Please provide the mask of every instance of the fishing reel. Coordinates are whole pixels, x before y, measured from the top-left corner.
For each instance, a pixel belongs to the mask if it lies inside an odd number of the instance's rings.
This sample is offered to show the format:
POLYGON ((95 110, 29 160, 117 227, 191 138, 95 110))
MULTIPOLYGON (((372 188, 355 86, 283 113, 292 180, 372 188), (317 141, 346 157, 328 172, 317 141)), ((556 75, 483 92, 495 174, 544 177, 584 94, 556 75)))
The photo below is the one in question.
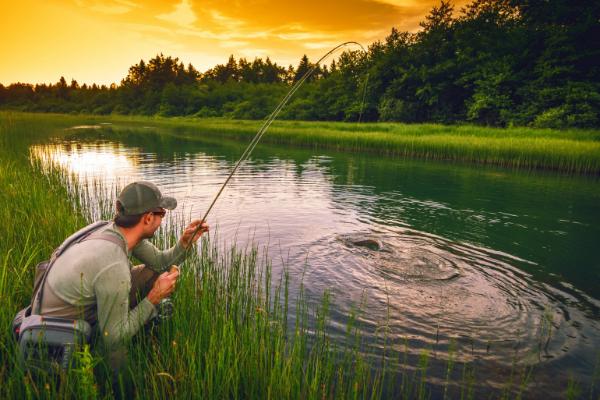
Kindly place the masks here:
POLYGON ((169 298, 163 298, 156 306, 157 314, 155 318, 160 322, 168 321, 172 317, 174 310, 174 306, 173 301, 169 298))

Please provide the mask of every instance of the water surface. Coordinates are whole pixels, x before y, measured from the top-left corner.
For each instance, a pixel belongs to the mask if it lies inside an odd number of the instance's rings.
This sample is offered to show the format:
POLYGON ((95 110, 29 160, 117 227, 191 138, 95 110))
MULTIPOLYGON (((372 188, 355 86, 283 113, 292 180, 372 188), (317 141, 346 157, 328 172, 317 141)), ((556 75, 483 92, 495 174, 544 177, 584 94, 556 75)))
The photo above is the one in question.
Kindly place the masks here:
MULTIPOLYGON (((239 170, 208 218, 213 227, 217 225, 221 239, 243 243, 250 240, 268 248, 276 276, 285 264, 295 284, 302 280, 309 295, 317 300, 326 289, 332 294, 331 331, 334 338, 343 339, 348 315, 363 302, 360 327, 368 350, 378 355, 383 349, 382 332, 388 332, 388 345, 414 359, 426 348, 433 356, 428 374, 434 382, 443 377, 449 347, 458 361, 474 363, 480 381, 490 387, 503 387, 514 364, 535 366, 534 390, 538 396, 560 397, 571 375, 588 388, 600 353, 600 183, 596 178, 399 159, 260 145, 247 163, 239 170)), ((47 155, 73 172, 84 185, 96 179, 121 186, 139 179, 154 181, 167 194, 179 199, 178 214, 201 216, 246 144, 212 138, 184 141, 176 137, 177 132, 150 127, 98 126, 76 127, 67 138, 32 147, 33 156, 47 155)))

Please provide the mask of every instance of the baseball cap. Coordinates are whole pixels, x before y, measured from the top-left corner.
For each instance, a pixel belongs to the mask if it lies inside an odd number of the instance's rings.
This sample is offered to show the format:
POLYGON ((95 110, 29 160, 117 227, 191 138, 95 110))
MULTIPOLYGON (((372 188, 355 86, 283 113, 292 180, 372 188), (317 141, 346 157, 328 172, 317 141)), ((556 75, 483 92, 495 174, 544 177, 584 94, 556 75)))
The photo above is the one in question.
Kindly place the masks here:
POLYGON ((118 200, 123 207, 122 212, 123 215, 135 215, 142 214, 156 208, 164 208, 170 210, 176 209, 177 203, 176 199, 171 197, 163 196, 157 186, 150 182, 144 181, 138 181, 130 184, 125 187, 118 196, 118 200))

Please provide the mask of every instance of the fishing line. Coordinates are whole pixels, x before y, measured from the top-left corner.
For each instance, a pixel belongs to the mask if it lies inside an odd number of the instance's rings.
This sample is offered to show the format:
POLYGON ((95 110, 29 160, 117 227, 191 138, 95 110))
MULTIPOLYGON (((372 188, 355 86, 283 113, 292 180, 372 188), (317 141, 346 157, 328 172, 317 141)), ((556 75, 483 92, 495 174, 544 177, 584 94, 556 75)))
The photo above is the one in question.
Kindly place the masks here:
MULTIPOLYGON (((336 46, 319 59, 292 87, 268 117, 249 144, 220 188, 204 215, 201 221, 205 222, 207 217, 226 186, 241 164, 248 159, 250 155, 262 137, 290 99, 302 85, 314 72, 322 61, 339 49, 348 45, 357 45, 366 53, 365 49, 359 42, 349 41, 336 46)), ((199 224, 194 231, 191 237, 193 238, 201 228, 201 224, 199 224)), ((368 79, 368 74, 363 95, 363 105, 366 92, 366 86, 368 79)), ((359 118, 359 122, 362 115, 362 104, 361 106, 361 112, 359 118)))

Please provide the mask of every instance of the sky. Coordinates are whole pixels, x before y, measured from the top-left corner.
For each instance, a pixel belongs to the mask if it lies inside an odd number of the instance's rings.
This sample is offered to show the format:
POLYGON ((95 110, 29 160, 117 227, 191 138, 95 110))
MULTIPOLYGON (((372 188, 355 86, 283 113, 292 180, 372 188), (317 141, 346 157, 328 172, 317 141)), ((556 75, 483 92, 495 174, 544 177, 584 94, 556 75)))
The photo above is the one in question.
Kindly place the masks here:
MULTIPOLYGON (((419 30, 419 23, 440 0, 307 0, 292 2, 269 0, 35 0, 0 0, 1 13, 0 18, 0 83, 5 85, 16 82, 39 83, 56 82, 62 76, 83 83, 109 84, 113 82, 118 83, 127 75, 128 68, 142 59, 147 60, 160 53, 178 58, 186 64, 191 63, 201 72, 226 61, 229 55, 246 58, 250 61, 257 57, 267 57, 281 65, 296 65, 304 53, 314 61, 336 45, 346 41, 356 41, 366 46, 387 36, 393 27, 413 32, 419 30)), ((467 1, 457 0, 455 10, 459 10, 467 1)))

